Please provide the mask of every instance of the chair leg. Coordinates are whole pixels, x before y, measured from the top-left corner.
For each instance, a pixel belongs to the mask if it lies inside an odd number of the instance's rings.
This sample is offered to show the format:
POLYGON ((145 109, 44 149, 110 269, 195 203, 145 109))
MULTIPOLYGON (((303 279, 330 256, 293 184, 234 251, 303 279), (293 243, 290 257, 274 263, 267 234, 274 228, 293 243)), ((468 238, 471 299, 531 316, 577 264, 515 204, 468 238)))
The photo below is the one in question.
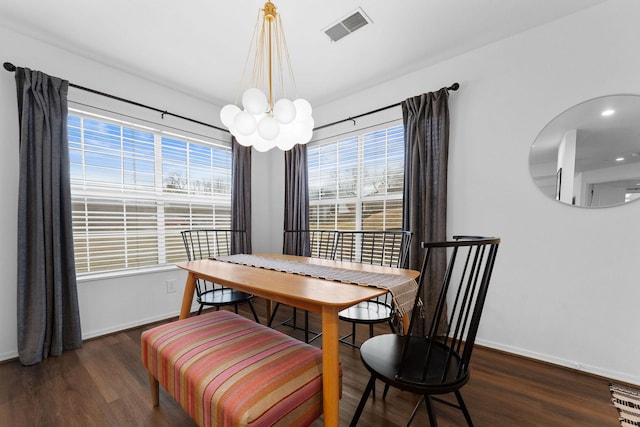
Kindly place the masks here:
POLYGON ((388 392, 390 387, 389 388, 389 384, 385 384, 385 386, 382 397, 383 401, 386 397, 388 392))
POLYGON ((234 304, 234 310, 235 314, 238 314, 238 304, 234 304))
POLYGON ((352 324, 352 332, 351 336, 352 340, 352 345, 355 346, 356 334, 356 324, 354 321, 352 324))
POLYGON ((272 328, 272 324, 278 309, 280 305, 280 303, 276 303, 274 308, 271 314, 271 316, 268 322, 268 326, 272 328))
POLYGON ((369 336, 370 338, 373 337, 374 333, 374 329, 373 324, 369 324, 369 336))
POLYGON ((349 427, 355 427, 357 424, 365 405, 368 398, 375 382, 375 377, 372 375, 364 391, 360 401, 352 419, 349 427))
POLYGON ((432 402, 431 397, 427 395, 423 396, 427 410, 431 427, 437 427, 437 422, 432 402))
POLYGON ((259 323, 260 323, 258 316, 251 300, 248 300, 248 304, 251 310, 256 322, 259 323))
POLYGON ((200 315, 202 313, 204 305, 202 304, 201 304, 197 313, 197 315, 200 315))
POLYGON ((309 312, 307 311, 305 311, 305 318, 304 322, 305 334, 305 343, 309 343, 309 312))
POLYGON ((408 421, 407 422, 406 427, 409 427, 413 421, 422 401, 424 400, 424 396, 421 396, 421 397, 415 406, 408 421))
POLYGON ((469 427, 473 427, 473 424, 470 415, 459 390, 455 390, 455 395, 458 401, 460 408, 462 411, 469 427))

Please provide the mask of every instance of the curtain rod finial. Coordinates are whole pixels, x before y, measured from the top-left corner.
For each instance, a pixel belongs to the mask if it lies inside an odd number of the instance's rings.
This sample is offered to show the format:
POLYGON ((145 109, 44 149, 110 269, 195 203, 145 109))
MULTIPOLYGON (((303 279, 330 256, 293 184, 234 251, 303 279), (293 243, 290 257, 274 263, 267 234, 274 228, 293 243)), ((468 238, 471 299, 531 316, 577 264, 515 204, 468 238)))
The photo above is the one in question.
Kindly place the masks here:
POLYGON ((447 88, 449 90, 456 91, 458 90, 460 86, 459 83, 456 82, 451 85, 451 86, 447 88))
POLYGON ((16 68, 12 63, 8 62, 4 62, 3 67, 4 65, 5 70, 12 72, 13 72, 17 69, 16 68))

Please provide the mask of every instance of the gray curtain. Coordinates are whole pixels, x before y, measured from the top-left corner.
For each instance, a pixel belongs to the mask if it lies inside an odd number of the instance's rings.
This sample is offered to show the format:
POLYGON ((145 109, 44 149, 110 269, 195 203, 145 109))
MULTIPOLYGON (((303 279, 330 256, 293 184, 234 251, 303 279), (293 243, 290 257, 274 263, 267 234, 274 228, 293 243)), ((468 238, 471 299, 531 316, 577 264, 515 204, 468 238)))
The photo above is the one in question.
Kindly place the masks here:
MULTIPOLYGON (((285 191, 284 230, 309 230, 309 204, 307 154, 307 149, 306 145, 296 145, 290 150, 285 152, 285 191)), ((284 240, 283 253, 294 255, 311 256, 309 233, 294 233, 288 238, 284 240)))
POLYGON ((235 230, 245 230, 245 238, 241 240, 241 233, 233 233, 232 248, 231 246, 232 253, 252 253, 251 236, 251 147, 246 147, 239 144, 233 136, 232 138, 232 167, 231 228, 235 230))
POLYGON ((18 213, 18 296, 17 300, 18 330, 18 350, 20 362, 24 365, 33 365, 48 357, 61 355, 63 351, 81 347, 82 343, 74 259, 67 131, 67 100, 68 82, 42 73, 24 68, 17 68, 15 73, 19 116, 20 140, 19 161, 20 167, 18 213))
MULTIPOLYGON (((447 214, 447 182, 449 127, 448 92, 447 87, 437 91, 409 98, 402 102, 403 119, 405 131, 405 175, 403 209, 403 229, 413 231, 413 236, 409 253, 409 268, 420 270, 423 254, 420 246, 421 242, 446 240, 447 236, 446 220, 447 214)), ((427 312, 431 312, 440 290, 431 284, 440 282, 446 268, 446 255, 440 254, 432 264, 433 268, 426 272, 424 292, 422 296, 427 312)))

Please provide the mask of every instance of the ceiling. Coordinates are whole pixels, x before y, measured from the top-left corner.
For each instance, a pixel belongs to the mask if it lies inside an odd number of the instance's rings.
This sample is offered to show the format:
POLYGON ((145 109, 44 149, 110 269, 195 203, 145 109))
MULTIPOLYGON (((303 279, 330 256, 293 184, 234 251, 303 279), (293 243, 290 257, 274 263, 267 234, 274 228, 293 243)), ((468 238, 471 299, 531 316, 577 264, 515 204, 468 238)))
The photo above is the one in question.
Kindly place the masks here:
MULTIPOLYGON (((606 0, 397 0, 393 2, 377 0, 273 0, 282 18, 299 95, 306 98, 316 107, 369 87, 595 5, 606 0), (323 31, 355 11, 359 6, 373 22, 336 42, 331 42, 323 31)), ((220 105, 235 101, 257 14, 264 2, 260 0, 182 0, 3 0, 0 4, 0 24, 26 35, 116 68, 220 105)), ((4 63, 12 58, 0 58, 4 63)), ((14 64, 27 67, 31 64, 14 64)))

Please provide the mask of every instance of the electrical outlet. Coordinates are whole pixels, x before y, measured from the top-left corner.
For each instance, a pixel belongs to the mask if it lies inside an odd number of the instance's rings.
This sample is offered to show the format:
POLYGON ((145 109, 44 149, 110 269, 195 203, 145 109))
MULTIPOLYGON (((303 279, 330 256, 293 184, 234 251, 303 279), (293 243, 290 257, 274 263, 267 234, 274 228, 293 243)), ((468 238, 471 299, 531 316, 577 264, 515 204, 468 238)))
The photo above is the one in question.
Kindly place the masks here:
POLYGON ((175 280, 167 280, 166 283, 166 292, 168 293, 172 293, 176 292, 175 284, 176 284, 175 280))

